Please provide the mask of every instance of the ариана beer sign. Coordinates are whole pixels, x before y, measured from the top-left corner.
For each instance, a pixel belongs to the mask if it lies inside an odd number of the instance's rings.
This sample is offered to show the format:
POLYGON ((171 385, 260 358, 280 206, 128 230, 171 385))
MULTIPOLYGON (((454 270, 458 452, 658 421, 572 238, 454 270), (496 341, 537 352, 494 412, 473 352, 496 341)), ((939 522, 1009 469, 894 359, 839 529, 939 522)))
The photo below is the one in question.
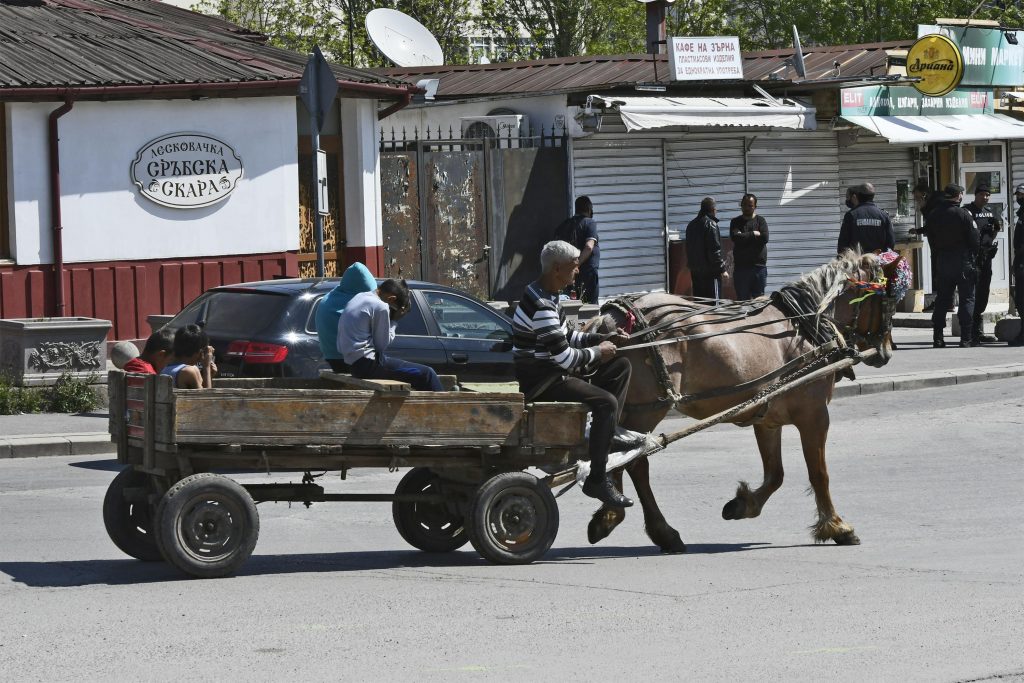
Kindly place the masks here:
POLYGON ((906 68, 908 76, 921 78, 912 85, 920 92, 931 97, 939 97, 951 92, 962 80, 964 72, 964 60, 959 48, 950 38, 940 34, 929 34, 918 39, 908 51, 906 68))
POLYGON ((220 140, 201 133, 174 133, 151 141, 139 150, 131 166, 131 178, 144 197, 164 206, 184 209, 204 207, 226 199, 234 190, 243 173, 242 162, 231 146, 220 140))

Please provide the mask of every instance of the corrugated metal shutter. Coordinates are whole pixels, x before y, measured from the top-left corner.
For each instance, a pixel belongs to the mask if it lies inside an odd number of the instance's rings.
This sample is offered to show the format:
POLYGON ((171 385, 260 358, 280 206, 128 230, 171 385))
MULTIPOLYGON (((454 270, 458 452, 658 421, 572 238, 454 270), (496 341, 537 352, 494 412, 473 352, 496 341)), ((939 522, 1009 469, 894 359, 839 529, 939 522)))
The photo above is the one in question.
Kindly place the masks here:
POLYGON ((685 227, 698 213, 701 200, 708 195, 716 198, 721 233, 727 236, 729 220, 739 213, 738 204, 745 191, 744 137, 688 137, 680 140, 666 141, 666 169, 668 220, 669 232, 675 239, 677 231, 679 239, 685 239, 685 227))
MULTIPOLYGON (((1017 141, 1010 142, 1010 163, 1011 181, 1009 185, 1008 199, 1012 202, 1012 189, 1020 184, 1024 184, 1024 141, 1017 141)), ((1011 215, 1013 212, 1013 207, 1011 206, 1011 215)))
POLYGON ((572 153, 574 196, 587 195, 593 200, 601 247, 600 292, 602 298, 632 292, 664 290, 667 281, 665 239, 663 144, 661 139, 636 137, 623 134, 597 134, 592 137, 574 140, 572 153))
POLYGON ((749 191, 758 196, 758 211, 768 222, 770 237, 768 248, 768 290, 774 290, 833 259, 843 212, 842 202, 846 194, 840 190, 838 149, 834 134, 804 132, 795 134, 776 134, 758 136, 753 140, 747 158, 749 191))
POLYGON ((845 197, 845 188, 865 182, 871 182, 876 188, 875 203, 889 214, 898 240, 908 238, 907 231, 914 227, 916 209, 913 203, 914 167, 911 147, 891 145, 882 137, 861 135, 854 145, 839 148, 840 192, 845 197), (906 183, 907 194, 903 214, 899 213, 897 190, 898 181, 906 183))

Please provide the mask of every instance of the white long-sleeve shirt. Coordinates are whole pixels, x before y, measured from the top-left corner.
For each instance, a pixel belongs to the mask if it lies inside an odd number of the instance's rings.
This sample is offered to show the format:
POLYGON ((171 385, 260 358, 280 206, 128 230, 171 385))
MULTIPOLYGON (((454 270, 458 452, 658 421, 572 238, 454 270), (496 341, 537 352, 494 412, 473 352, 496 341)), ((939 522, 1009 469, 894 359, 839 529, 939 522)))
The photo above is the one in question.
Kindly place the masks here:
POLYGON ((362 358, 375 359, 378 354, 383 354, 394 338, 396 325, 391 322, 389 306, 373 291, 358 294, 352 298, 339 318, 337 340, 338 350, 346 363, 351 364, 362 358))

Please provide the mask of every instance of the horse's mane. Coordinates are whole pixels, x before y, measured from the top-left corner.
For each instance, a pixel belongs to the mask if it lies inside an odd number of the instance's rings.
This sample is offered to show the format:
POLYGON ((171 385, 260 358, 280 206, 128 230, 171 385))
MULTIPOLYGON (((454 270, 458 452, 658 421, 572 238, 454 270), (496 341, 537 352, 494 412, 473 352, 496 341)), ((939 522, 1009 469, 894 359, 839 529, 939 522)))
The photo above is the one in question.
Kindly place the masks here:
POLYGON ((832 326, 822 324, 826 315, 831 313, 835 300, 845 289, 849 278, 855 276, 863 269, 870 271, 876 266, 873 254, 862 254, 858 251, 847 250, 831 262, 823 265, 794 282, 788 284, 771 294, 771 301, 790 317, 794 317, 800 334, 816 344, 822 344, 832 340, 836 334, 832 326))

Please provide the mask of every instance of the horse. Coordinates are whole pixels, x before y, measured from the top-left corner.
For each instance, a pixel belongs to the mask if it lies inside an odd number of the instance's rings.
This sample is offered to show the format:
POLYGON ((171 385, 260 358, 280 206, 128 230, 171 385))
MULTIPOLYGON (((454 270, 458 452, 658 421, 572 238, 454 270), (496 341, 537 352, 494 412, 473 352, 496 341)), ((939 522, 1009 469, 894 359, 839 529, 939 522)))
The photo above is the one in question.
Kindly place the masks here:
MULTIPOLYGON (((688 416, 702 420, 745 402, 771 381, 822 366, 844 355, 862 357, 866 364, 880 368, 892 358, 891 320, 900 297, 896 283, 901 257, 886 263, 877 255, 849 251, 767 297, 720 305, 659 293, 613 299, 602 305, 601 315, 585 326, 588 331, 611 333, 620 328, 630 333, 630 340, 617 351, 631 360, 632 376, 620 423, 632 431, 652 433, 673 406, 688 416), (647 342, 645 349, 629 348, 647 342)), ((752 427, 763 464, 763 481, 755 490, 741 480, 734 497, 725 504, 721 514, 727 521, 758 517, 769 498, 782 485, 781 428, 789 424, 797 427, 818 515, 811 529, 814 541, 850 545, 861 543, 852 526, 838 515, 831 499, 825 451, 829 422, 828 406, 837 377, 827 373, 772 399, 765 405, 738 412, 727 422, 752 427)), ((625 465, 643 510, 646 533, 664 553, 687 551, 679 533, 667 523, 651 491, 649 460, 645 455, 625 465)), ((625 509, 603 506, 594 513, 588 527, 588 540, 597 544, 625 519, 625 509)), ((621 491, 623 468, 611 473, 621 491)), ((909 268, 902 266, 906 274, 900 282, 908 282, 909 268)))

